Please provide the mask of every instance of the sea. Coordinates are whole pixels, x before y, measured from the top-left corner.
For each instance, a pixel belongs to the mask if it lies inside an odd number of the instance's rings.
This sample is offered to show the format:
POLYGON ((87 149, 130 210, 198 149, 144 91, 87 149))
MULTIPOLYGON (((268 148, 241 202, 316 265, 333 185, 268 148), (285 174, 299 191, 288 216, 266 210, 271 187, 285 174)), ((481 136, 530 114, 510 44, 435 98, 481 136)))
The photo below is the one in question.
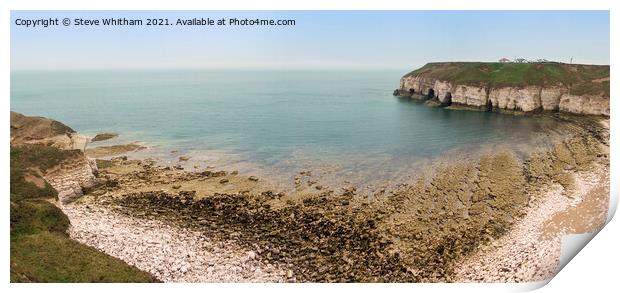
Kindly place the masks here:
POLYGON ((291 70, 226 70, 81 71, 11 72, 11 110, 28 115, 43 116, 59 120, 82 134, 92 136, 101 132, 118 132, 119 138, 93 145, 140 142, 149 148, 129 155, 138 158, 154 158, 162 164, 182 164, 193 169, 214 168, 264 176, 284 185, 301 172, 310 171, 326 184, 352 184, 361 188, 377 188, 415 178, 425 168, 439 160, 459 160, 504 148, 515 150, 517 154, 550 145, 554 136, 560 135, 558 121, 543 115, 522 116, 428 107, 423 102, 391 95, 405 72, 396 70, 291 70), (191 157, 188 162, 179 162, 179 156, 191 157))

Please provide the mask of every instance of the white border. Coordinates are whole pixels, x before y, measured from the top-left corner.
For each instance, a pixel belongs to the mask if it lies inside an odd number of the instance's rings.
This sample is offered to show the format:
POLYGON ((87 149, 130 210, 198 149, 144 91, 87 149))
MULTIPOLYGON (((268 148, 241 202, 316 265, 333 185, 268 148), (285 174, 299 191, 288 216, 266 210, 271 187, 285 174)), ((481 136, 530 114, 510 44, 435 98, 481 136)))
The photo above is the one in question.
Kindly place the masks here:
MULTIPOLYGON (((265 0, 261 1, 243 0, 222 1, 215 3, 203 3, 199 1, 185 0, 164 1, 156 0, 143 2, 122 0, 94 1, 61 0, 51 1, 42 0, 0 1, 2 8, 0 30, 3 40, 1 48, 1 61, 2 69, 0 81, 2 99, 1 124, 6 125, 0 129, 5 142, 0 145, 0 160, 3 185, 2 216, 5 222, 2 233, 6 237, 2 244, 2 277, 8 289, 23 291, 57 290, 70 291, 87 291, 101 292, 118 289, 127 290, 147 290, 157 292, 168 292, 172 290, 219 290, 244 292, 269 291, 297 291, 308 292, 345 290, 349 289, 373 292, 385 289, 392 291, 432 290, 438 292, 444 292, 457 290, 461 292, 481 292, 512 291, 529 288, 533 289, 531 285, 519 286, 500 284, 337 284, 286 284, 282 285, 264 284, 257 285, 245 284, 228 285, 208 284, 151 284, 141 285, 131 284, 107 285, 97 284, 45 285, 9 284, 9 206, 8 196, 9 192, 9 142, 9 129, 10 77, 10 10, 409 10, 611 10, 611 43, 610 54, 612 82, 611 95, 611 106, 612 110, 611 129, 617 129, 615 114, 618 110, 618 101, 614 97, 620 93, 616 76, 618 76, 617 57, 613 52, 618 52, 619 14, 618 1, 590 0, 521 0, 517 1, 469 0, 402 1, 382 0, 343 0, 339 1, 319 0, 309 0, 304 3, 282 0, 265 0)), ((610 289, 617 286, 616 282, 619 258, 617 251, 620 226, 617 219, 611 222, 589 245, 546 286, 540 290, 548 292, 564 290, 569 291, 587 291, 599 289, 610 289)), ((612 193, 618 198, 618 159, 611 154, 611 173, 612 193)), ((617 153, 618 137, 612 130, 611 145, 611 153, 617 153)))

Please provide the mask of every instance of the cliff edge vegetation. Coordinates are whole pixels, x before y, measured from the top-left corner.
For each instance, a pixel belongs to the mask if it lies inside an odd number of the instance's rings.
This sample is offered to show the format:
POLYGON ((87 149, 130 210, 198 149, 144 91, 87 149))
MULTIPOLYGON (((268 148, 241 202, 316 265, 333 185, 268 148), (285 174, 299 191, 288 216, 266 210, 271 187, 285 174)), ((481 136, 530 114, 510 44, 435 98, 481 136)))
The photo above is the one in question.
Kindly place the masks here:
POLYGON ((411 76, 430 77, 455 83, 475 86, 504 87, 549 86, 565 86, 569 88, 571 93, 576 95, 591 94, 603 94, 609 97, 610 91, 610 66, 554 63, 496 63, 474 62, 447 62, 445 63, 430 63, 405 75, 405 77, 411 76))

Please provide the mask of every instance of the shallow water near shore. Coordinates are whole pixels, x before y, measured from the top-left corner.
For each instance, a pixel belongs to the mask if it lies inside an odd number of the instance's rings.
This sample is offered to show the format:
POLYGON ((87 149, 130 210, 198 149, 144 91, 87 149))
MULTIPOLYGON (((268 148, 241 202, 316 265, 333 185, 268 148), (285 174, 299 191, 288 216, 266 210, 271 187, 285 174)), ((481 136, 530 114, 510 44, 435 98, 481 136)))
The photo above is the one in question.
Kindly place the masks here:
POLYGON ((346 181, 356 184, 382 184, 388 180, 400 180, 405 172, 446 154, 472 154, 498 146, 520 151, 546 145, 559 127, 559 123, 546 116, 516 116, 491 113, 431 108, 410 99, 393 97, 391 93, 398 85, 401 71, 96 71, 77 72, 11 72, 11 109, 25 114, 50 117, 63 122, 81 133, 93 136, 98 132, 109 131, 119 132, 122 137, 102 144, 140 141, 151 148, 135 154, 139 157, 155 157, 166 163, 177 163, 180 155, 192 157, 185 165, 210 166, 290 180, 298 171, 311 170, 318 176, 329 179, 327 184, 346 181))

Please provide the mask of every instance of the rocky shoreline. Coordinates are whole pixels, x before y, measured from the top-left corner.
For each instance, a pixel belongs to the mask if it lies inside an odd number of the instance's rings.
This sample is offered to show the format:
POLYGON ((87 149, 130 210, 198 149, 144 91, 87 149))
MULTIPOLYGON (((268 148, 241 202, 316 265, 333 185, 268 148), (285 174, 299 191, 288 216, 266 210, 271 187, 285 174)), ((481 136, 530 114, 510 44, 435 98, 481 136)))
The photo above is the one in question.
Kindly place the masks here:
MULTIPOLYGON (((148 183, 151 178, 172 172, 166 167, 160 167, 138 161, 121 160, 112 160, 112 164, 120 164, 121 168, 110 167, 112 172, 122 169, 132 169, 140 165, 150 174, 138 173, 115 174, 107 173, 105 168, 100 170, 101 176, 110 176, 107 182, 115 182, 106 186, 104 190, 96 189, 81 199, 66 206, 84 210, 86 206, 98 205, 130 216, 142 223, 150 223, 161 220, 182 230, 201 235, 209 242, 233 244, 225 246, 231 249, 237 246, 241 254, 250 254, 263 264, 244 267, 245 270, 268 272, 265 268, 284 267, 281 281, 321 281, 325 282, 344 281, 416 281, 413 275, 408 276, 405 268, 399 264, 397 257, 382 254, 389 243, 374 232, 375 224, 372 219, 364 220, 366 211, 360 207, 352 209, 354 192, 350 191, 337 195, 327 192, 315 197, 294 199, 286 194, 269 191, 258 192, 264 188, 252 177, 241 177, 250 184, 249 189, 227 194, 216 193, 205 194, 203 189, 185 191, 183 186, 176 188, 179 181, 205 180, 209 184, 222 185, 221 181, 226 176, 235 182, 237 175, 225 175, 215 172, 184 172, 181 178, 173 178, 162 186, 137 192, 134 188, 123 184, 142 184, 132 180, 125 180, 127 176, 143 177, 148 183)), ((262 281, 259 277, 245 281, 262 281)), ((83 221, 80 217, 72 221, 83 221)))
POLYGON ((608 205, 599 198, 609 189, 608 168, 609 127, 597 118, 556 117, 570 125, 570 135, 549 150, 534 153, 524 160, 507 151, 500 151, 477 158, 441 165, 392 191, 365 196, 353 188, 334 189, 322 188, 303 193, 282 192, 265 180, 249 174, 210 170, 189 171, 173 166, 161 166, 150 160, 131 160, 122 156, 109 159, 81 159, 65 162, 44 177, 59 192, 61 206, 71 222, 69 235, 74 239, 124 261, 166 282, 530 282, 552 277, 558 271, 559 238, 570 231, 586 232, 600 229, 608 205), (570 227, 574 222, 553 218, 558 214, 572 209, 586 211, 593 220, 586 230, 570 227), (600 189, 595 201, 589 200, 591 191, 600 189), (582 203, 589 203, 587 208, 579 208, 582 203))
POLYGON ((70 237, 117 258, 124 260, 129 264, 148 272, 163 282, 281 282, 286 280, 286 269, 272 266, 265 266, 256 259, 254 252, 245 250, 230 242, 214 242, 199 232, 181 228, 161 220, 136 218, 134 215, 112 210, 109 206, 93 204, 76 203, 67 205, 63 209, 72 222, 69 232, 70 237))
POLYGON ((563 196, 564 188, 559 184, 552 187, 539 198, 532 201, 523 218, 515 227, 504 236, 499 239, 481 247, 473 254, 465 258, 458 266, 455 281, 460 282, 522 282, 543 281, 553 278, 559 269, 561 248, 561 237, 568 234, 576 227, 586 225, 589 229, 579 232, 584 233, 598 230, 603 227, 608 204, 606 200, 597 201, 598 208, 590 210, 583 210, 583 206, 590 198, 602 195, 609 197, 609 169, 603 165, 601 168, 590 172, 582 172, 577 175, 577 181, 578 191, 571 193, 571 197, 563 196), (575 215, 571 223, 564 223, 560 229, 552 234, 548 233, 548 227, 553 217, 571 209, 582 209, 582 213, 575 215), (603 187, 597 194, 592 194, 595 187, 603 187))

